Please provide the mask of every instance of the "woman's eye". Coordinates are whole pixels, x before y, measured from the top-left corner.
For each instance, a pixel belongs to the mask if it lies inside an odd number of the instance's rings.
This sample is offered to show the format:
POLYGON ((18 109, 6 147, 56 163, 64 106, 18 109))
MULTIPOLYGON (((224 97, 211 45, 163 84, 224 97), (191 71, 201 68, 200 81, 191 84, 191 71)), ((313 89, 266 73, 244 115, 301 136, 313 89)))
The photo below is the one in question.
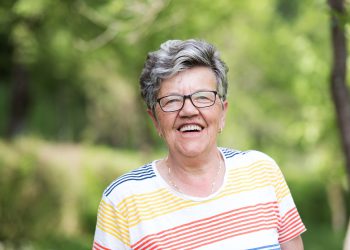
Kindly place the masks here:
POLYGON ((202 96, 197 96, 195 99, 195 101, 202 102, 206 102, 211 101, 209 97, 208 96, 200 95, 202 96))
POLYGON ((169 99, 165 100, 164 106, 165 105, 169 105, 174 104, 181 103, 181 99, 177 98, 173 98, 169 99))

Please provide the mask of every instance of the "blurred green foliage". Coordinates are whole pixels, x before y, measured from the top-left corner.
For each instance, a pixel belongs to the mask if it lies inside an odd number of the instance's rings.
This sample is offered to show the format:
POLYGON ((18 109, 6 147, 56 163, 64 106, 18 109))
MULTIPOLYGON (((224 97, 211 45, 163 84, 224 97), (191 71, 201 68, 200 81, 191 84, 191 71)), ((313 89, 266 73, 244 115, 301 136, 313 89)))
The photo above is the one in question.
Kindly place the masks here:
POLYGON ((223 143, 247 147, 265 145, 269 142, 302 146, 316 143, 333 122, 333 112, 328 95, 327 70, 329 63, 328 34, 327 29, 329 25, 325 3, 313 0, 288 2, 283 0, 251 1, 182 1, 159 0, 155 1, 85 1, 50 1, 46 0, 16 1, 7 0, 0 3, 0 25, 1 47, 0 116, 1 122, 0 135, 35 134, 53 140, 70 140, 137 148, 152 145, 160 145, 159 139, 151 127, 138 93, 138 78, 147 52, 158 48, 160 43, 168 39, 203 38, 217 45, 230 69, 230 122, 226 131, 236 140, 228 139, 223 143), (125 115, 126 109, 131 115, 125 115))
MULTIPOLYGON (((90 249, 94 232, 98 205, 103 191, 112 180, 123 173, 152 160, 161 157, 165 152, 136 152, 124 150, 113 150, 107 147, 95 146, 84 146, 76 144, 60 143, 51 143, 39 139, 22 137, 9 143, 0 139, 0 151, 5 153, 0 155, 1 166, 0 171, 0 249, 90 249)), ((297 169, 289 170, 287 178, 296 203, 308 230, 303 236, 305 249, 341 249, 344 231, 333 231, 330 225, 330 210, 327 204, 326 186, 315 174, 305 178, 298 178, 300 174, 297 169)))
POLYGON ((253 148, 266 152, 277 160, 287 178, 308 231, 303 238, 307 249, 341 249, 345 224, 349 215, 349 188, 345 178, 344 164, 334 112, 329 93, 330 50, 329 15, 326 2, 319 0, 212 1, 130 0, 106 1, 79 0, 69 1, 47 0, 2 0, 0 4, 0 136, 0 230, 0 249, 4 244, 9 249, 30 246, 36 249, 88 249, 92 240, 97 206, 102 191, 110 181, 128 170, 156 157, 165 148, 146 113, 138 91, 138 78, 148 51, 158 49, 159 44, 169 39, 199 38, 208 40, 217 46, 229 68, 229 111, 224 132, 219 139, 219 145, 245 150, 253 148))
POLYGON ((95 146, 82 146, 71 144, 65 144, 49 143, 38 139, 22 137, 11 143, 0 140, 0 151, 4 154, 0 154, 0 249, 3 244, 8 247, 22 248, 28 245, 32 246, 36 249, 88 249, 91 245, 96 221, 97 207, 103 191, 112 180, 126 171, 130 170, 130 166, 140 166, 144 162, 156 157, 154 154, 143 154, 125 150, 113 150, 107 147, 95 146), (65 248, 64 243, 68 244, 65 248))

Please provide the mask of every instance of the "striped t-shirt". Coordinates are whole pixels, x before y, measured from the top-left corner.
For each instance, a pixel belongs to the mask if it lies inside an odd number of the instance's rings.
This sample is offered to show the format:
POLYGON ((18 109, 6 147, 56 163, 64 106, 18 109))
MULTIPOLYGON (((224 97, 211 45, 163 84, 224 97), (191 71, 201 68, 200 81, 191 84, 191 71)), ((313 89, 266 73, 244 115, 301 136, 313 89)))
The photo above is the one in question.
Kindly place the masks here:
POLYGON ((236 151, 225 148, 219 148, 225 161, 226 171, 223 185, 216 193, 204 198, 192 197, 177 192, 168 185, 158 172, 154 162, 145 165, 118 178, 105 190, 99 207, 93 249, 211 249, 280 249, 280 244, 296 237, 306 230, 301 220, 281 171, 273 159, 258 151, 236 151))

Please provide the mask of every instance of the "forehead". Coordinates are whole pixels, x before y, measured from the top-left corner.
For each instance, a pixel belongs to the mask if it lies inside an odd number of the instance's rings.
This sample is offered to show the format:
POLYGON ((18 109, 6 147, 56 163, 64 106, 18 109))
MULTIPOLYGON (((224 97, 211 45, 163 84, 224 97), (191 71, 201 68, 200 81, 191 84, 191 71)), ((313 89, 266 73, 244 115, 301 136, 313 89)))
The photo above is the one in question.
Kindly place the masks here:
POLYGON ((189 94, 201 90, 216 90, 217 84, 216 77, 212 69, 207 67, 201 66, 197 66, 199 67, 194 67, 181 72, 170 78, 163 80, 160 87, 159 96, 166 94, 166 95, 171 94, 189 94))

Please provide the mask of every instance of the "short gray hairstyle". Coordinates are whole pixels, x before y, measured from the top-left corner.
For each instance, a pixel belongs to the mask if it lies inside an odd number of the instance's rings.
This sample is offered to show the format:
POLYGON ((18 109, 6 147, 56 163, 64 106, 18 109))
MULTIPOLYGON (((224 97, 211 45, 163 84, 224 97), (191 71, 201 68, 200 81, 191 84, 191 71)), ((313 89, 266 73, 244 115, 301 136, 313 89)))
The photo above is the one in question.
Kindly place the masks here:
POLYGON ((141 94, 148 108, 154 112, 157 101, 157 97, 161 84, 162 80, 170 78, 182 71, 197 66, 205 66, 213 70, 217 80, 217 88, 218 94, 222 100, 226 100, 227 90, 227 76, 228 68, 224 62, 220 58, 219 53, 213 45, 205 41, 192 39, 188 40, 168 40, 161 45, 159 50, 148 53, 140 78, 140 82, 141 94))

